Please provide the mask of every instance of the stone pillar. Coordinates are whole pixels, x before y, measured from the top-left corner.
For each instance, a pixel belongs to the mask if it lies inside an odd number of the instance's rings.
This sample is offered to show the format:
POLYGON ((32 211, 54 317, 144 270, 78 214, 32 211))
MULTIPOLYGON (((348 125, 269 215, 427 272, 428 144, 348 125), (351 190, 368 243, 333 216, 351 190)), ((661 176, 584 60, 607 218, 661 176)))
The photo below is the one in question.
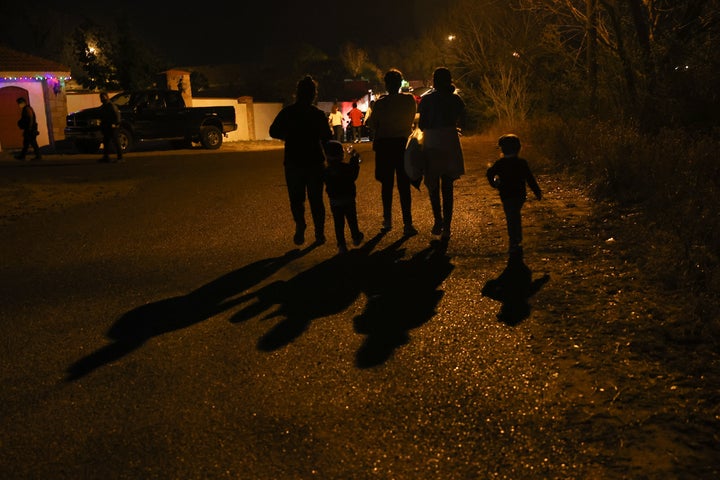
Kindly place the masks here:
MULTIPOLYGON (((43 95, 45 102, 45 108, 48 127, 48 142, 51 147, 55 146, 56 141, 64 139, 64 129, 66 124, 67 106, 67 101, 64 77, 54 77, 43 81, 43 95)), ((67 75, 69 78, 69 71, 67 75)))
MULTIPOLYGON (((247 116, 248 134, 250 140, 256 140, 255 129, 254 109, 253 104, 253 97, 249 96, 243 96, 238 98, 238 103, 246 105, 247 116)), ((238 124, 240 123, 238 119, 235 120, 238 124)))

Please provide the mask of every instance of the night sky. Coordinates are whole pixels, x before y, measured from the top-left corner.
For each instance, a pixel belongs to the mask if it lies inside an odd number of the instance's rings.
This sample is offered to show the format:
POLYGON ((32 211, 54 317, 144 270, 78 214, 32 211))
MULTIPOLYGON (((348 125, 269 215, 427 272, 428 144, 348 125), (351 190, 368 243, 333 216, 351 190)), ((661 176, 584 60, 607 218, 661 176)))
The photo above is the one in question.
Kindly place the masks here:
POLYGON ((15 19, 0 35, 0 40, 17 49, 21 38, 29 34, 41 39, 45 28, 59 30, 64 26, 76 24, 86 16, 101 24, 116 16, 127 14, 136 36, 142 39, 176 65, 193 65, 219 63, 238 63, 248 60, 258 60, 265 46, 294 44, 302 42, 313 45, 331 55, 336 54, 340 45, 350 41, 365 49, 392 44, 399 38, 419 35, 431 21, 437 8, 442 8, 453 0, 365 0, 361 2, 318 1, 307 3, 295 0, 263 0, 258 2, 217 0, 212 2, 194 2, 186 6, 182 3, 154 0, 123 0, 114 4, 84 0, 65 2, 42 0, 32 0, 23 3, 8 2, 0 8, 0 16, 15 19), (28 29, 24 26, 35 23, 36 27, 28 29))

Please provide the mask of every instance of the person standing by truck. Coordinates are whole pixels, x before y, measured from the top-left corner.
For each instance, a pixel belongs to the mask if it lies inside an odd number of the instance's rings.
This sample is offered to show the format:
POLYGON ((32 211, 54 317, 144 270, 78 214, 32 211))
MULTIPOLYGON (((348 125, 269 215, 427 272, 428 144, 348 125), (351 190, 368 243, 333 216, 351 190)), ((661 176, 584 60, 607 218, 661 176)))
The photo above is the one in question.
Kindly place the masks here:
POLYGON ((323 179, 325 164, 324 144, 332 138, 332 131, 328 123, 325 113, 313 104, 317 93, 316 81, 309 75, 298 81, 296 92, 295 103, 284 107, 276 116, 269 129, 270 136, 284 141, 284 169, 292 216, 296 226, 293 240, 296 245, 302 245, 305 240, 304 234, 306 229, 305 212, 305 200, 307 195, 315 231, 315 244, 319 245, 326 242, 324 231, 325 216, 326 212, 323 194, 323 179))
POLYGON ((100 120, 100 125, 103 137, 103 156, 100 161, 103 162, 110 162, 109 154, 111 144, 116 153, 117 162, 122 162, 122 150, 119 139, 119 126, 121 118, 120 112, 117 106, 109 100, 109 95, 105 92, 100 92, 100 99, 102 104, 100 108, 101 115, 100 120))
MULTIPOLYGON (((231 105, 187 107, 181 91, 154 88, 150 89, 120 91, 106 103, 111 103, 118 107, 121 113, 121 125, 117 130, 122 148, 121 152, 123 156, 135 146, 145 141, 173 141, 189 146, 193 143, 200 143, 205 149, 217 149, 221 147, 226 134, 237 130, 235 107, 231 105)), ((104 139, 101 119, 105 111, 107 132, 111 134, 107 145, 112 146, 113 138, 111 126, 119 124, 112 106, 103 104, 99 107, 93 107, 69 113, 64 131, 65 139, 74 143, 80 153, 94 153, 99 152, 104 139)))

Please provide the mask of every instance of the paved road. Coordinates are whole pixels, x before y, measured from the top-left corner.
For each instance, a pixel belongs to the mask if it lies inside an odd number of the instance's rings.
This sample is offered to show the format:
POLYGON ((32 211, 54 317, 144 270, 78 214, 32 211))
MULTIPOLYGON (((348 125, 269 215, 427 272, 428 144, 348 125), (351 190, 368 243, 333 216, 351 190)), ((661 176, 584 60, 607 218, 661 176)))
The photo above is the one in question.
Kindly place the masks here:
MULTIPOLYGON (((364 143, 358 200, 360 221, 368 242, 345 256, 336 256, 329 217, 326 245, 294 248, 279 151, 170 151, 130 155, 123 165, 101 165, 84 156, 53 157, 38 165, 0 164, 1 190, 10 202, 2 218, 1 313, 2 436, 0 440, 0 470, 4 479, 310 479, 623 478, 598 452, 588 432, 568 430, 558 367, 542 359, 558 346, 535 321, 536 310, 509 309, 517 326, 497 321, 501 303, 479 292, 505 268, 502 214, 482 175, 495 150, 484 143, 468 159, 468 174, 458 182, 455 228, 447 249, 431 241, 429 205, 425 190, 412 192, 419 236, 403 240, 400 227, 380 236, 379 186, 373 178, 373 154, 364 143), (29 202, 24 214, 19 199, 29 202)), ((514 300, 528 308, 554 284, 533 272, 534 290, 514 300)), ((533 269, 543 261, 529 252, 526 263, 533 269)), ((530 229, 527 240, 530 252, 537 242, 530 229)))

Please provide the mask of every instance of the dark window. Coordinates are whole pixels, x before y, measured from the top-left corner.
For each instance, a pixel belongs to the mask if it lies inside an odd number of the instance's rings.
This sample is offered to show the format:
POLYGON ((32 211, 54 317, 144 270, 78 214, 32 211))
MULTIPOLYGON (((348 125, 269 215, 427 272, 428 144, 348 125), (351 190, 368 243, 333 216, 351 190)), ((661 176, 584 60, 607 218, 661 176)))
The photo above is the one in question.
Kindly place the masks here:
POLYGON ((170 108, 181 108, 184 106, 184 102, 181 95, 179 94, 171 93, 166 97, 167 107, 170 108))

